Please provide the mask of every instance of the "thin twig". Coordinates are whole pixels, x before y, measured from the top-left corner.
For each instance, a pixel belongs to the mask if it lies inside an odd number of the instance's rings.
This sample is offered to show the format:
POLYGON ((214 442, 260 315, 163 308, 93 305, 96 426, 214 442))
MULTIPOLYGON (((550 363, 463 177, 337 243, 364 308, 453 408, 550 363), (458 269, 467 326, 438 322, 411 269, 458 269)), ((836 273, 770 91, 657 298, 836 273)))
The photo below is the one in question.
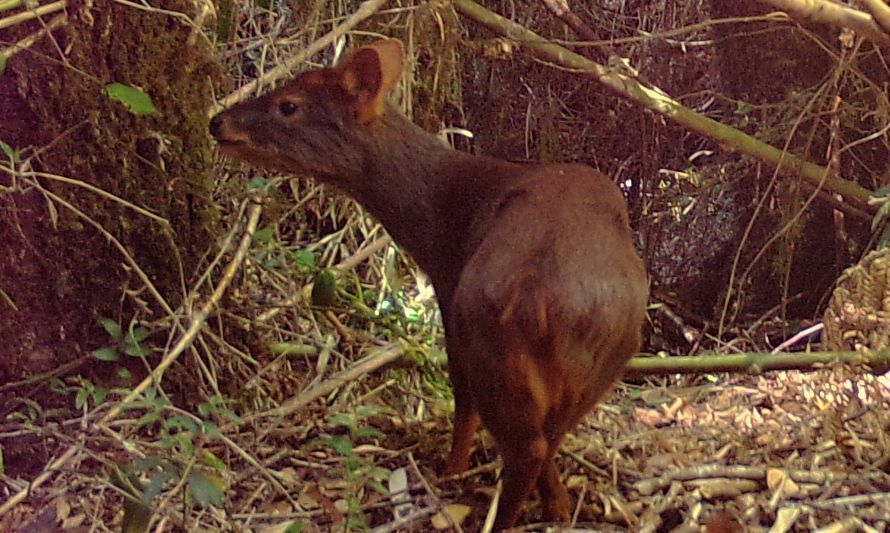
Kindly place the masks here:
MULTIPOLYGON (((407 456, 408 460, 416 477, 418 478, 426 493, 433 501, 432 511, 443 509, 443 504, 437 493, 421 471, 412 453, 408 451, 407 456)), ((455 528, 458 533, 463 533, 463 530, 460 524, 452 519, 448 513, 443 513, 443 514, 451 526, 455 528)))
MULTIPOLYGON (((167 229, 172 227, 168 220, 152 212, 146 208, 137 205, 127 200, 102 189, 90 183, 80 180, 59 175, 49 173, 33 171, 19 173, 21 177, 36 177, 43 178, 80 187, 132 210, 139 214, 157 222, 167 229)), ((13 172, 8 168, 0 165, 0 171, 13 172)))
POLYGON ((0 29, 7 28, 25 22, 56 12, 65 8, 67 3, 66 0, 59 0, 59 1, 32 9, 1 19, 0 20, 0 29))
POLYGON ((33 186, 48 198, 65 207, 92 226, 115 246, 121 254, 130 268, 132 268, 140 280, 162 308, 169 315, 173 315, 174 313, 170 305, 154 285, 149 277, 122 243, 96 221, 67 200, 43 187, 39 182, 33 180, 33 186))
POLYGON ((264 412, 256 413, 244 418, 240 424, 249 423, 262 418, 275 417, 284 417, 298 410, 302 407, 318 398, 331 392, 345 383, 353 381, 364 375, 374 371, 398 359, 403 354, 403 350, 400 346, 392 344, 380 349, 360 360, 348 368, 332 376, 318 384, 303 391, 297 396, 287 401, 280 406, 264 412))
POLYGON ((55 16, 44 27, 32 34, 5 48, 0 49, 0 57, 5 57, 7 61, 18 53, 31 47, 40 39, 66 22, 67 22, 67 13, 62 13, 55 16))
POLYGON ((784 341, 774 349, 771 353, 776 354, 794 345, 800 340, 824 329, 824 324, 820 322, 809 327, 797 333, 790 338, 784 341))
POLYGON ((223 99, 215 106, 210 109, 209 116, 213 116, 221 110, 252 96, 256 94, 262 86, 267 85, 273 82, 290 76, 291 72, 299 65, 334 42, 365 19, 371 16, 385 4, 388 0, 366 0, 359 8, 342 23, 333 30, 312 43, 295 55, 287 59, 259 78, 243 86, 223 99))
MULTIPOLYGON (((165 371, 194 340, 206 321, 208 316, 214 311, 247 255, 263 209, 259 203, 255 203, 250 209, 248 223, 238 249, 226 269, 215 290, 203 306, 191 314, 191 323, 174 347, 153 370, 151 374, 140 383, 124 398, 111 409, 97 424, 101 425, 107 424, 121 414, 127 405, 131 403, 144 393, 152 384, 160 382, 165 371)), ((80 445, 73 445, 45 467, 43 471, 29 485, 28 489, 16 493, 0 506, 0 516, 2 516, 26 499, 29 494, 50 479, 54 473, 76 456, 81 449, 80 445)))

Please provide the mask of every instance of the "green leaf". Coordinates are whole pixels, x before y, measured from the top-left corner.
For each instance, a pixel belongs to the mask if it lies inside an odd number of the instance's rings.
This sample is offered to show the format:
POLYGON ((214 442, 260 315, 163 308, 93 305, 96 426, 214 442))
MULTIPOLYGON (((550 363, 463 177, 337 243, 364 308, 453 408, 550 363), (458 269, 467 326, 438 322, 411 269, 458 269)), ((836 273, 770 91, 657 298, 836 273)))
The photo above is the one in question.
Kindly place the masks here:
POLYGON ((150 332, 144 328, 136 326, 135 329, 131 324, 130 338, 137 343, 142 341, 150 336, 150 332))
MULTIPOLYGON (((370 471, 368 475, 372 479, 377 481, 382 482, 389 479, 392 473, 390 470, 382 467, 374 466, 370 471)), ((386 489, 387 493, 389 493, 389 489, 386 489)))
POLYGON ((223 501, 223 491, 225 484, 223 480, 216 476, 208 475, 198 471, 192 471, 188 477, 188 485, 189 491, 199 505, 205 507, 210 505, 217 506, 221 506, 223 501))
POLYGON ((212 439, 218 439, 221 437, 221 433, 217 425, 211 421, 203 421, 202 425, 202 429, 205 434, 212 439))
POLYGON ((131 373, 127 368, 123 367, 118 367, 116 371, 116 376, 122 380, 128 380, 132 377, 131 373))
POLYGON ((885 197, 890 196, 890 186, 885 185, 879 188, 872 193, 872 196, 880 198, 881 197, 885 197))
POLYGON ((19 161, 19 156, 17 151, 13 149, 10 145, 0 140, 0 147, 12 165, 16 165, 19 161))
POLYGON ((174 415, 167 420, 164 425, 169 430, 177 429, 180 430, 185 430, 193 433, 198 430, 197 424, 190 418, 183 415, 174 415))
POLYGON ((7 56, 4 54, 0 53, 0 75, 2 75, 5 71, 5 70, 7 63, 7 56))
POLYGON ((76 409, 81 409, 84 405, 89 395, 89 391, 85 388, 82 388, 76 393, 75 404, 76 409))
POLYGON ((887 217, 890 212, 890 201, 888 201, 883 203, 875 214, 873 218, 871 226, 871 230, 874 231, 887 217))
POLYGON ((198 405, 198 412, 201 417, 206 417, 215 410, 215 406, 209 402, 203 402, 198 405))
POLYGON ((105 86, 105 92, 111 99, 119 101, 129 109, 131 113, 140 116, 155 114, 158 110, 154 105, 149 95, 139 89, 132 86, 119 83, 113 83, 105 86))
POLYGON ((103 328, 115 341, 119 341, 123 340, 123 333, 121 328, 119 324, 115 321, 111 319, 106 318, 102 318, 98 321, 103 328))
POLYGON ((131 357, 145 357, 150 354, 150 351, 139 344, 129 339, 122 343, 122 348, 125 354, 131 357))
POLYGON ((353 451, 353 445, 352 440, 340 437, 336 437, 328 440, 328 445, 337 452, 344 456, 348 456, 352 455, 353 451))
POLYGON ((94 403, 94 405, 98 405, 103 404, 107 397, 107 391, 101 387, 97 387, 93 390, 91 395, 94 403))
POLYGON ((194 445, 190 438, 187 434, 183 433, 179 433, 173 440, 174 445, 179 449, 180 453, 190 457, 194 455, 194 445))
POLYGON ((106 361, 111 362, 119 360, 119 356, 117 352, 114 348, 108 347, 98 349, 93 352, 93 356, 97 359, 101 361, 106 361))
POLYGON ((374 427, 365 427, 359 428, 354 432, 354 439, 369 438, 381 438, 385 437, 385 433, 374 427))
POLYGON ((355 424, 354 418, 350 415, 342 413, 332 415, 329 419, 330 423, 336 426, 343 426, 348 428, 352 428, 355 424))
POLYGON ((162 410, 171 405, 167 397, 161 395, 157 395, 156 391, 155 395, 150 397, 148 394, 148 389, 146 389, 146 399, 150 398, 150 403, 151 407, 157 410, 162 410))
POLYGON ((246 184, 248 190, 252 190, 265 188, 268 184, 268 180, 260 177, 261 178, 253 178, 248 180, 246 184))
POLYGON ((301 521, 295 521, 290 523, 284 531, 284 533, 303 533, 306 527, 305 523, 301 521))
POLYGON ((159 494, 166 482, 175 478, 174 473, 166 470, 163 470, 151 478, 143 493, 142 497, 144 505, 150 505, 153 499, 159 494))
POLYGON ((377 481, 370 481, 366 483, 368 487, 376 491, 382 495, 387 495, 390 493, 385 486, 381 483, 377 481))
POLYGON ((266 243, 272 242, 274 237, 274 232, 272 226, 265 226, 254 233, 253 239, 255 242, 266 243))
POLYGON ((145 414, 137 420, 137 427, 141 427, 160 421, 161 417, 159 412, 152 411, 145 414))
POLYGON ((356 408, 356 416, 360 418, 365 418, 383 413, 388 413, 393 411, 390 408, 382 406, 374 405, 361 405, 356 408))
POLYGON ((308 268, 314 267, 316 263, 316 257, 314 253, 308 250, 303 249, 296 252, 296 257, 297 263, 299 267, 308 268))
POLYGON ((221 459, 211 452, 207 450, 203 450, 203 460, 204 464, 218 471, 227 471, 228 469, 226 463, 221 459))
POLYGON ((890 224, 883 231, 878 243, 876 249, 881 249, 885 247, 890 240, 890 224))
POLYGON ((221 409, 218 414, 228 420, 237 424, 239 424, 242 422, 242 418, 238 414, 231 410, 227 409, 221 409))
POLYGON ((355 455, 351 453, 349 455, 345 455, 343 465, 350 479, 356 479, 366 467, 366 462, 355 455))

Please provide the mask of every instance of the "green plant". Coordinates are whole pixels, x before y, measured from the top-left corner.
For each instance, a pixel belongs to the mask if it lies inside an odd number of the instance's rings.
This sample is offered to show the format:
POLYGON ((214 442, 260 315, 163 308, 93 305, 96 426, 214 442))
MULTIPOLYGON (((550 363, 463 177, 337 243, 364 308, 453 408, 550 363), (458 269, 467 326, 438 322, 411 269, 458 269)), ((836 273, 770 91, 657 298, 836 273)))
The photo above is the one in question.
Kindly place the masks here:
POLYGON ((340 463, 348 487, 346 496, 347 508, 347 515, 343 526, 343 530, 364 529, 368 528, 361 507, 361 494, 366 487, 383 494, 389 494, 384 482, 389 476, 389 470, 378 466, 354 451, 357 441, 386 437, 383 432, 368 423, 369 418, 389 410, 383 407, 371 406, 359 406, 354 413, 340 413, 330 416, 328 421, 333 427, 346 429, 346 434, 319 439, 310 444, 309 448, 328 447, 340 456, 340 463))
POLYGON ((84 408, 87 404, 88 400, 92 400, 93 408, 104 403, 107 397, 107 390, 93 383, 87 379, 81 379, 81 384, 77 391, 75 398, 75 407, 79 410, 84 408))
POLYGON ((159 432, 162 447, 172 452, 169 457, 153 457, 137 460, 124 470, 116 470, 111 482, 122 491, 127 499, 125 506, 125 523, 144 524, 146 512, 150 513, 153 500, 169 482, 186 479, 182 486, 185 500, 201 506, 221 506, 226 485, 222 476, 228 469, 228 464, 208 449, 202 449, 200 454, 196 453, 196 444, 201 438, 218 439, 221 435, 214 418, 219 417, 238 423, 241 419, 227 407, 225 399, 216 396, 198 406, 199 417, 183 412, 173 407, 165 396, 153 387, 146 390, 144 397, 126 406, 127 409, 143 409, 147 411, 137 420, 136 427, 143 428, 154 427, 159 432))
POLYGON ((212 439, 220 438, 220 433, 218 427, 212 418, 218 416, 236 422, 241 421, 237 415, 226 407, 224 399, 216 397, 199 405, 198 410, 201 418, 195 417, 172 407, 166 396, 159 394, 156 388, 151 387, 146 390, 144 397, 127 405, 126 409, 145 409, 146 411, 137 421, 137 428, 143 428, 156 423, 160 433, 162 446, 189 457, 194 456, 194 439, 199 435, 205 435, 212 439))
POLYGON ((14 169, 17 165, 20 160, 19 153, 8 144, 0 139, 0 149, 6 156, 8 161, 10 165, 10 169, 14 169))
POLYGON ((16 422, 28 424, 32 424, 44 418, 44 410, 43 406, 31 399, 22 397, 18 397, 13 400, 23 406, 9 413, 6 418, 8 422, 16 422))
MULTIPOLYGON (((293 270, 301 279, 318 271, 316 254, 310 250, 302 249, 294 251, 278 242, 274 226, 266 226, 256 231, 253 236, 254 242, 264 245, 266 255, 261 262, 265 268, 271 269, 293 265, 293 270)), ((266 185, 264 180, 254 179, 249 184, 249 188, 255 188, 266 185)))
POLYGON ((135 320, 131 322, 125 333, 119 324, 111 319, 103 318, 98 321, 115 343, 109 346, 97 349, 93 353, 94 357, 102 361, 119 361, 121 353, 131 357, 145 357, 151 352, 142 346, 142 342, 151 334, 147 330, 136 325, 135 320))
POLYGON ((214 396, 207 402, 199 404, 198 411, 202 418, 201 425, 202 431, 207 434, 210 438, 215 439, 220 437, 220 433, 218 428, 212 418, 216 416, 230 421, 237 424, 241 422, 241 418, 233 411, 226 406, 226 402, 224 398, 218 396, 214 396))
POLYGON ((167 483, 186 478, 182 487, 184 499, 195 503, 202 507, 223 505, 225 482, 222 477, 215 474, 209 468, 198 468, 193 465, 185 467, 169 459, 153 457, 137 460, 125 469, 114 468, 110 482, 122 492, 125 499, 124 508, 123 531, 145 531, 149 524, 153 501, 167 483))

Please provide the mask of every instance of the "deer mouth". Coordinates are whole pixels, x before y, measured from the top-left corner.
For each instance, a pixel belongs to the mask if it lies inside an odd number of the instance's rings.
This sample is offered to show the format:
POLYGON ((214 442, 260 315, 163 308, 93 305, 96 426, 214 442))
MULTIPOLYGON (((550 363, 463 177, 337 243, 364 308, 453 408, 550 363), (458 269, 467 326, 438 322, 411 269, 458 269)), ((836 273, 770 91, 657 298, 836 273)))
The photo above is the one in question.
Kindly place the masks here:
POLYGON ((209 130, 212 136, 215 138, 222 148, 233 145, 245 145, 250 143, 250 136, 237 127, 237 124, 233 124, 233 118, 225 111, 218 114, 212 118, 209 124, 209 130))

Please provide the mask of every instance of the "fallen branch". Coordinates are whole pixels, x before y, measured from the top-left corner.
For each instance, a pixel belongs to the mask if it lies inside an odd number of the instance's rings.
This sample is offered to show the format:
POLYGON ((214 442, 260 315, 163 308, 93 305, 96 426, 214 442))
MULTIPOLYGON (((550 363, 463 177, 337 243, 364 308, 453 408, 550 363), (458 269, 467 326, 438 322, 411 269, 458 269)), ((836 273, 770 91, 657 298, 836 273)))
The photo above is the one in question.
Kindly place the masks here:
MULTIPOLYGON (((773 468, 765 466, 725 465, 717 464, 706 464, 686 468, 682 468, 668 472, 658 477, 643 479, 634 483, 634 489, 643 495, 648 496, 669 486, 673 482, 712 478, 731 478, 744 479, 765 482, 767 474, 773 468)), ((799 483, 823 484, 845 480, 850 477, 849 474, 815 470, 785 470, 784 473, 791 479, 799 483)))
POLYGON ((777 168, 784 174, 800 176, 813 187, 822 187, 843 196, 848 203, 867 213, 875 213, 877 207, 868 204, 871 192, 851 181, 841 178, 828 169, 776 148, 733 128, 692 111, 658 90, 646 86, 626 73, 626 69, 605 67, 549 41, 543 37, 483 7, 471 0, 453 0, 454 5, 461 13, 500 34, 515 40, 538 57, 569 69, 590 74, 607 87, 687 128, 713 139, 725 147, 735 150, 764 161, 777 168))
POLYGON ((885 0, 861 0, 862 3, 870 13, 881 30, 886 34, 890 34, 890 6, 883 1, 885 0))
POLYGON ((627 375, 637 376, 681 374, 696 374, 712 372, 747 372, 760 373, 765 371, 798 369, 809 370, 823 366, 841 363, 846 364, 863 364, 875 369, 887 368, 890 364, 890 349, 868 353, 850 352, 823 352, 767 353, 746 353, 723 355, 681 356, 660 358, 636 356, 628 364, 627 375))
POLYGON ((878 45, 885 46, 890 45, 890 35, 879 25, 871 14, 836 3, 823 0, 759 0, 763 3, 768 4, 787 13, 795 18, 807 20, 816 23, 828 24, 848 29, 878 45))
MULTIPOLYGON (((345 370, 333 375, 317 384, 304 390, 297 396, 270 410, 253 414, 244 418, 239 422, 239 426, 262 418, 283 417, 296 411, 315 400, 330 393, 345 383, 353 381, 364 375, 372 372, 395 361, 403 355, 404 351, 400 346, 393 344, 379 350, 356 362, 345 370)), ((222 428, 227 431, 229 426, 222 428)))

